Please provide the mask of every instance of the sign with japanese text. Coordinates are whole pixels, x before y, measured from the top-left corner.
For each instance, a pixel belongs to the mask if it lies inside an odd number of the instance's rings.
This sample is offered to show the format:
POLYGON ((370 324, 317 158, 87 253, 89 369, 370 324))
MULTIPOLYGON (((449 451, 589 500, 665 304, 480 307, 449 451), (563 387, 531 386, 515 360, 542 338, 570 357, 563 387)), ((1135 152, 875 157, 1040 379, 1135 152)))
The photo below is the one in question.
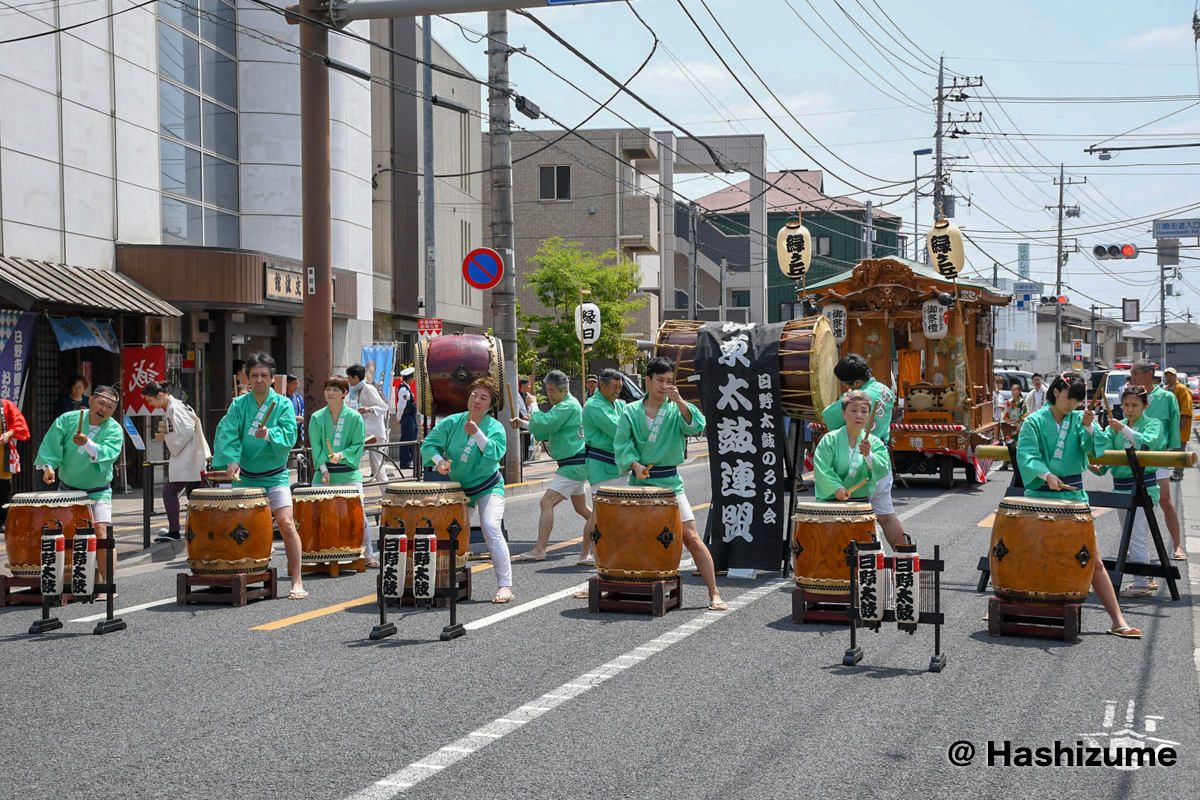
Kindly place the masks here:
POLYGON ((811 262, 812 250, 812 237, 807 228, 801 224, 800 220, 790 220, 778 231, 776 243, 776 252, 779 266, 784 275, 793 280, 801 280, 805 275, 811 262))
POLYGON ((403 531, 387 530, 384 535, 382 552, 380 558, 382 567, 381 571, 382 593, 385 598, 398 599, 402 597, 405 583, 409 548, 409 539, 403 531))
POLYGON ((601 332, 601 319, 599 306, 593 303, 584 303, 576 307, 575 314, 575 326, 577 338, 585 345, 590 346, 598 340, 601 332))
POLYGON ((167 353, 164 345, 146 347, 126 346, 122 352, 122 393, 125 403, 124 416, 146 416, 157 413, 144 402, 141 391, 151 381, 164 382, 166 378, 167 353))
POLYGON ((1030 276, 1030 247, 1028 242, 1022 242, 1017 244, 1018 260, 1018 277, 1022 280, 1028 281, 1030 276))
POLYGON ((700 392, 709 446, 712 487, 711 546, 718 569, 778 569, 786 514, 784 465, 786 457, 783 417, 780 401, 779 344, 785 322, 765 325, 716 322, 704 324, 697 333, 695 364, 702 377, 700 392))
POLYGON ((1200 237, 1200 219, 1153 220, 1153 238, 1181 238, 1200 237))
POLYGON ((1122 322, 1140 322, 1140 299, 1122 298, 1122 322))
POLYGON ((956 278, 965 265, 965 255, 961 231, 955 224, 947 220, 939 220, 930 230, 927 237, 927 244, 932 264, 943 278, 950 280, 956 278))
POLYGON ((420 337, 441 335, 442 331, 442 320, 437 318, 423 318, 417 320, 418 328, 418 333, 420 337))
POLYGON ((264 262, 265 278, 265 298, 268 300, 303 303, 303 277, 301 272, 279 263, 270 261, 264 262))
POLYGON ((21 407, 25 379, 31 359, 38 315, 34 312, 6 311, 0 312, 0 399, 6 399, 21 407))
POLYGON ((430 599, 435 596, 436 588, 436 574, 437 542, 435 534, 418 534, 412 540, 413 556, 412 560, 413 594, 414 599, 430 599))
POLYGON ((922 323, 922 332, 927 339, 941 340, 948 335, 948 307, 942 305, 934 299, 925 301, 922 305, 921 315, 922 323))
POLYGON ((848 331, 848 311, 845 305, 837 303, 829 303, 822 307, 822 314, 829 322, 833 332, 835 343, 839 345, 845 341, 848 331))

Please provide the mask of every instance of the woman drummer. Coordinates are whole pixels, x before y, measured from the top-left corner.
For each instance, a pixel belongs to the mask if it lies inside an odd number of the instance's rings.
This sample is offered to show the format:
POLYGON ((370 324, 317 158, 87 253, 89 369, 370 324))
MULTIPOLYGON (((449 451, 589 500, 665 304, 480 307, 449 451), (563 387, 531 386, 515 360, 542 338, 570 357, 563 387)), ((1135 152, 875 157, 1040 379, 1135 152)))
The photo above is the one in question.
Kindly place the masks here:
MULTIPOLYGON (((1082 473, 1088 466, 1088 454, 1095 454, 1094 427, 1094 412, 1089 408, 1082 412, 1075 410, 1088 395, 1085 381, 1073 372, 1067 372, 1054 379, 1047 390, 1045 405, 1026 418, 1017 447, 1017 461, 1025 488, 1025 496, 1057 499, 1088 503, 1088 498, 1082 487, 1082 473)), ((1093 570, 1091 584, 1113 623, 1108 633, 1125 638, 1141 638, 1141 631, 1127 625, 1107 571, 1099 557, 1091 561, 1093 570)))
POLYGON ((481 528, 491 555, 498 581, 498 591, 492 603, 508 603, 513 599, 511 566, 508 545, 502 533, 502 521, 505 507, 504 484, 498 469, 506 450, 505 432, 501 423, 488 413, 499 405, 500 391, 495 381, 489 377, 477 378, 470 386, 467 411, 444 418, 424 438, 421 448, 421 456, 425 465, 435 467, 438 473, 461 485, 468 498, 468 507, 477 509, 481 528))
POLYGON ((869 500, 878 481, 889 473, 890 464, 886 446, 878 437, 864 430, 872 417, 870 395, 860 390, 852 390, 843 395, 840 403, 846 426, 831 431, 821 438, 814 457, 814 478, 816 499, 822 501, 869 500))
MULTIPOLYGON (((341 375, 333 375, 325 380, 324 393, 327 405, 313 414, 307 424, 314 465, 318 465, 320 472, 320 482, 326 485, 352 485, 363 495, 362 475, 359 466, 365 446, 365 424, 360 413, 344 404, 351 388, 348 379, 341 375)), ((364 547, 368 567, 379 567, 374 548, 375 540, 364 512, 364 547)))
MULTIPOLYGON (((1144 414, 1147 404, 1147 392, 1143 386, 1128 383, 1121 392, 1121 404, 1125 420, 1111 419, 1106 430, 1097 429, 1094 435, 1096 453, 1102 453, 1105 449, 1122 450, 1131 445, 1134 449, 1167 450, 1167 438, 1161 421, 1144 414)), ((1149 562, 1148 545, 1149 526, 1146 514, 1138 514, 1136 509, 1119 509, 1122 531, 1126 523, 1126 514, 1133 513, 1134 519, 1129 547, 1130 562, 1145 563, 1149 562)), ((1114 491, 1130 494, 1134 484, 1132 467, 1126 466, 1100 467, 1099 475, 1111 470, 1114 491)), ((1132 585, 1121 592, 1122 597, 1146 597, 1158 586, 1147 576, 1135 576, 1132 585)), ((1155 506, 1159 504, 1159 490, 1154 467, 1145 470, 1145 486, 1155 506)))

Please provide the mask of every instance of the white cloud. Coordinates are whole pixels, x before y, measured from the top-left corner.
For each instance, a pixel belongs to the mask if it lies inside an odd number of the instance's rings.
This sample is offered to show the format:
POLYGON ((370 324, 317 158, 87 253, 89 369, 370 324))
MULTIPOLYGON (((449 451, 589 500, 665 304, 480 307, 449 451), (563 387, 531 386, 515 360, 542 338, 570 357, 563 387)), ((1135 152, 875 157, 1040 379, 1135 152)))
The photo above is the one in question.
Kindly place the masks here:
POLYGON ((1116 40, 1116 44, 1122 48, 1130 50, 1161 49, 1179 50, 1192 49, 1195 40, 1190 26, 1186 25, 1164 27, 1139 33, 1129 38, 1116 40))

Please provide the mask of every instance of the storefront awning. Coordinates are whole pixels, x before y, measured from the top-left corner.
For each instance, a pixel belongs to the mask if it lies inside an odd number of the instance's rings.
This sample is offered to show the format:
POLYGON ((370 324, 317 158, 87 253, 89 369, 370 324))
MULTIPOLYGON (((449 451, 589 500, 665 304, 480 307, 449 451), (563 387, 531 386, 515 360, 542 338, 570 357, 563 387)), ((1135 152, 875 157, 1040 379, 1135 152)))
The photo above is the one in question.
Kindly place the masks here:
POLYGON ((123 275, 108 270, 77 267, 29 259, 0 256, 0 296, 25 310, 44 305, 60 305, 146 315, 180 317, 182 312, 123 275))

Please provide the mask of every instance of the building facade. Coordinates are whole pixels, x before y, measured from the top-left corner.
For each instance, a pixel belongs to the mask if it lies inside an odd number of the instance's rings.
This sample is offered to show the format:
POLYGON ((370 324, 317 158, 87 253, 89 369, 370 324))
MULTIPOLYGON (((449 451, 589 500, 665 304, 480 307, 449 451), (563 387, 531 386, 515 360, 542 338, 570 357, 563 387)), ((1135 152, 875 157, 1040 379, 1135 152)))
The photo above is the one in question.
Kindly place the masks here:
POLYGON ((1108 369, 1116 362, 1129 360, 1134 352, 1132 343, 1125 338, 1124 333, 1129 326, 1118 319, 1095 315, 1095 340, 1091 339, 1093 319, 1090 310, 1067 304, 1063 307, 1061 339, 1055 342, 1056 315, 1054 306, 1040 306, 1037 311, 1037 340, 1036 357, 1025 368, 1033 372, 1052 374, 1072 368, 1076 356, 1080 356, 1083 371, 1089 371, 1094 351, 1096 369, 1108 369))
POLYGON ((1138 332, 1143 336, 1148 358, 1162 365, 1174 367, 1179 371, 1191 375, 1200 374, 1200 325, 1189 323, 1167 323, 1166 328, 1166 345, 1165 360, 1162 352, 1160 326, 1154 326, 1138 332))

